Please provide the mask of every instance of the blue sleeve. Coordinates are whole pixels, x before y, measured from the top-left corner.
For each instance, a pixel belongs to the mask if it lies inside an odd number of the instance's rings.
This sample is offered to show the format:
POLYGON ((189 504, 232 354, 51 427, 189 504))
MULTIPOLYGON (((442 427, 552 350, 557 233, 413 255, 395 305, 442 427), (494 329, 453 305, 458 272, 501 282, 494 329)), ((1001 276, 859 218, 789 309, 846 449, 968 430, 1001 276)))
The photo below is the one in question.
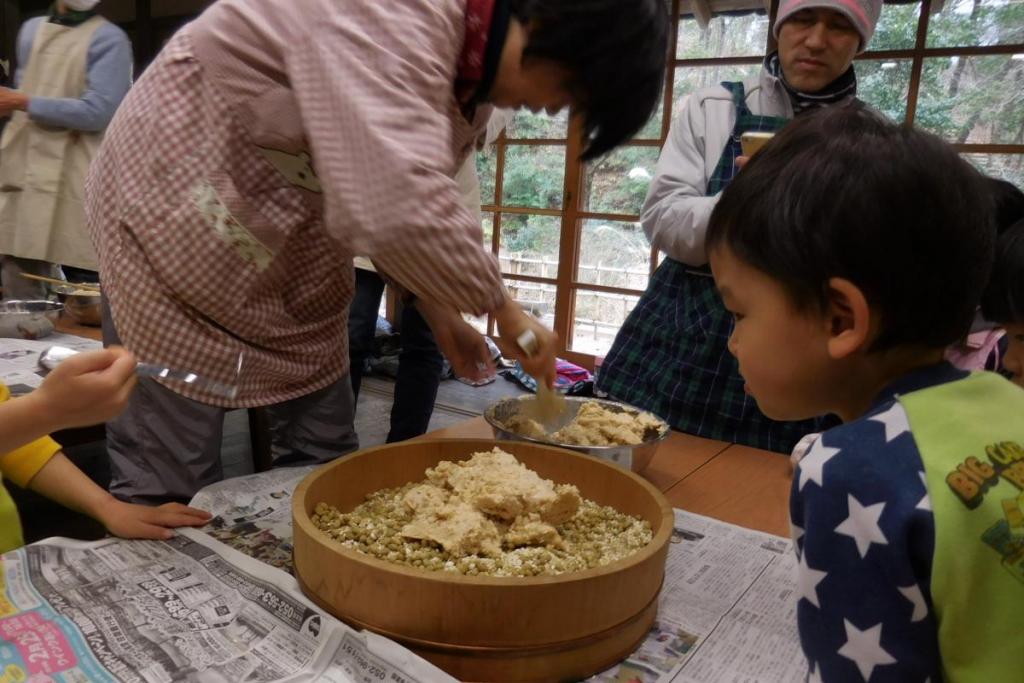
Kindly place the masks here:
POLYGON ((16 70, 12 83, 13 87, 17 89, 22 81, 24 74, 25 67, 31 54, 32 45, 40 24, 45 20, 45 17, 36 17, 26 21, 19 30, 16 46, 16 70))
POLYGON ((107 126, 131 85, 133 61, 130 41, 124 31, 112 24, 103 24, 96 32, 88 50, 86 88, 80 98, 51 98, 31 97, 28 112, 33 121, 46 125, 89 132, 100 132, 107 126))
POLYGON ((801 643, 807 657, 811 681, 871 683, 942 681, 936 619, 933 613, 929 587, 934 546, 934 518, 923 477, 923 465, 902 407, 895 401, 860 419, 824 433, 796 468, 791 497, 791 521, 799 559, 797 619, 801 643))

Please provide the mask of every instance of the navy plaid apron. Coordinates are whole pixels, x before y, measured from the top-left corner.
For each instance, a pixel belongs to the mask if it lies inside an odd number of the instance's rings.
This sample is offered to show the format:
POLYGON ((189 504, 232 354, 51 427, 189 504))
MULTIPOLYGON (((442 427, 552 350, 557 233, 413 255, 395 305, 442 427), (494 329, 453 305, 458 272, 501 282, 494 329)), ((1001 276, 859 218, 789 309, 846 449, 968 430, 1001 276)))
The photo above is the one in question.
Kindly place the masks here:
MULTIPOLYGON (((667 257, 655 272, 645 293, 625 322, 603 364, 597 378, 597 388, 613 398, 650 411, 666 420, 673 428, 699 436, 788 453, 803 435, 819 429, 818 421, 778 422, 763 416, 753 399, 744 392, 736 361, 727 348, 734 320, 723 306, 707 266, 693 268, 667 257)), ((743 83, 723 82, 723 86, 731 92, 737 112, 736 123, 707 189, 707 197, 719 193, 736 175, 735 158, 741 155, 740 135, 748 131, 776 131, 787 123, 788 119, 755 115, 747 108, 743 83)))

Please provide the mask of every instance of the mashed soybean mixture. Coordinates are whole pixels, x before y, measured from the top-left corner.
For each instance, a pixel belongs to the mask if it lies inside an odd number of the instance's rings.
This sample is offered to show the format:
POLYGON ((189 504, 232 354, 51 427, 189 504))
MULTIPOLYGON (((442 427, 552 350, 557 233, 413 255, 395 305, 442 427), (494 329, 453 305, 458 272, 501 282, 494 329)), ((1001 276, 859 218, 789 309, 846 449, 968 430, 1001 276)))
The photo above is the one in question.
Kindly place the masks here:
POLYGON ((532 438, 551 441, 566 445, 597 446, 634 445, 643 443, 645 434, 650 430, 658 430, 662 424, 655 416, 646 412, 635 414, 623 412, 615 412, 594 401, 589 401, 582 404, 575 418, 566 426, 549 434, 538 421, 520 414, 515 415, 505 421, 504 425, 507 430, 532 438))
POLYGON ((426 481, 376 492, 347 515, 324 503, 317 504, 312 523, 344 546, 395 563, 472 575, 518 576, 555 575, 604 565, 632 554, 649 543, 653 534, 648 522, 581 498, 575 486, 545 480, 507 453, 496 448, 460 462, 443 461, 426 472, 426 481))

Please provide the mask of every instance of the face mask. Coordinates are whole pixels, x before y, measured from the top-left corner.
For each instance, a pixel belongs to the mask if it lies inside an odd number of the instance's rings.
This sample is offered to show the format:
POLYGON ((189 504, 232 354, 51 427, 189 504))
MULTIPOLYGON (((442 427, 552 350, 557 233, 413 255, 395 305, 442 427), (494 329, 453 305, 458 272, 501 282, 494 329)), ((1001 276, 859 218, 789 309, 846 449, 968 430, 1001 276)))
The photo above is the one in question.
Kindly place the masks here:
POLYGON ((97 6, 100 0, 64 0, 64 4, 68 9, 76 11, 86 11, 91 10, 97 6))

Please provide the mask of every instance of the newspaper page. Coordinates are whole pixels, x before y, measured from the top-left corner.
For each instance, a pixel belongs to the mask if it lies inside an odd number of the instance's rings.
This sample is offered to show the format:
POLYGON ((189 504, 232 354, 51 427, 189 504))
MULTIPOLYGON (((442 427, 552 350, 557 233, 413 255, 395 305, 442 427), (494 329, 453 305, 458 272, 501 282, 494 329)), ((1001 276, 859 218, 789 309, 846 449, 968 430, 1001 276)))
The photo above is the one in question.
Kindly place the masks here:
POLYGON ((203 530, 211 536, 246 555, 292 574, 292 521, 291 500, 294 489, 316 466, 277 468, 269 471, 226 480, 206 487, 196 494, 189 505, 211 512, 213 517, 203 530))
MULTIPOLYGON (((677 509, 656 624, 636 652, 617 666, 590 679, 599 683, 665 683, 730 682, 787 683, 804 680, 807 669, 796 632, 796 559, 789 539, 754 531, 677 509)), ((279 565, 291 571, 291 494, 295 487, 313 468, 292 471, 276 470, 222 482, 202 490, 190 504, 205 508, 222 520, 213 534, 243 552, 258 557, 273 556, 275 547, 288 548, 288 562, 279 565)))
POLYGON ((644 643, 624 662, 591 680, 603 683, 742 683, 787 683, 805 680, 807 665, 799 644, 796 626, 796 559, 789 539, 754 531, 677 509, 656 622, 644 643))
POLYGON ((130 541, 113 539, 89 543, 54 538, 4 555, 0 599, 0 676, 5 680, 35 682, 228 683, 275 681, 309 681, 421 683, 455 680, 401 646, 376 635, 355 632, 305 599, 292 577, 246 557, 190 528, 168 541, 130 541))
POLYGON ((12 396, 19 396, 30 392, 41 384, 46 372, 39 367, 38 358, 43 351, 52 346, 62 346, 82 351, 102 348, 102 344, 97 341, 81 337, 59 333, 54 333, 41 340, 30 340, 11 338, 0 338, 0 381, 10 389, 12 396))

